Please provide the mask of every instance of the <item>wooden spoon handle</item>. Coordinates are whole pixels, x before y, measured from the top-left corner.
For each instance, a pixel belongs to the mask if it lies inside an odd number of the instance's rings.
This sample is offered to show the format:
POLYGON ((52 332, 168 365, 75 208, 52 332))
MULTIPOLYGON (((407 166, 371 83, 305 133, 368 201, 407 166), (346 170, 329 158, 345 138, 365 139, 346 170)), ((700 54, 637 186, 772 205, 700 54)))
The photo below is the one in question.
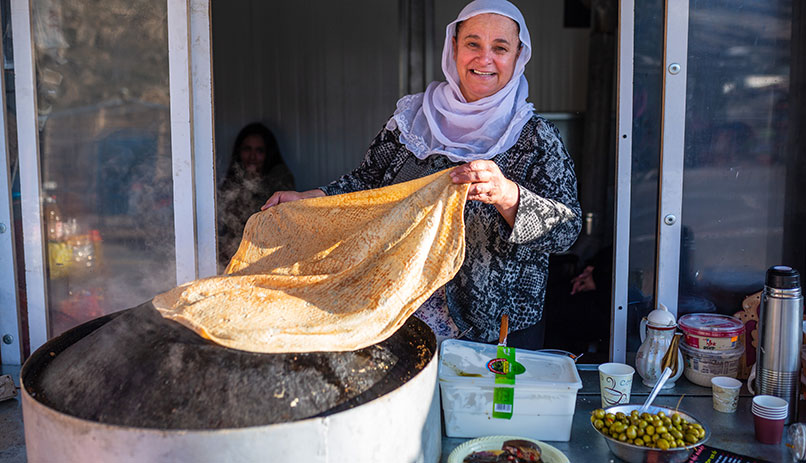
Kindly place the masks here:
POLYGON ((508 332, 508 314, 502 315, 500 328, 499 339, 499 345, 506 345, 506 340, 508 332))

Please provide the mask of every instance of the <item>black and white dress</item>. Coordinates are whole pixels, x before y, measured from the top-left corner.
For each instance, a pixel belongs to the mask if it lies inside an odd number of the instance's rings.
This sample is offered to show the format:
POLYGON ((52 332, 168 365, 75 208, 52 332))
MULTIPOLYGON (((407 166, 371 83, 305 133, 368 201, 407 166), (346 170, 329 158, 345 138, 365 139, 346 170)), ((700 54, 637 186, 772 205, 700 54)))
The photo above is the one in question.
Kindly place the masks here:
MULTIPOLYGON (((566 250, 575 242, 581 227, 581 214, 573 165, 556 127, 540 116, 534 115, 523 128, 516 145, 492 159, 506 177, 519 185, 520 197, 514 227, 509 226, 494 206, 471 200, 465 205, 466 249, 465 261, 456 276, 425 303, 416 314, 433 328, 439 338, 454 337, 459 333, 472 340, 487 342, 497 339, 501 315, 508 314, 511 331, 521 330, 537 323, 541 320, 547 279, 549 254, 566 250)), ((399 131, 383 129, 372 142, 362 163, 352 172, 321 188, 327 195, 331 195, 381 187, 414 179, 457 165, 443 155, 433 155, 423 160, 416 158, 399 140, 399 131)))

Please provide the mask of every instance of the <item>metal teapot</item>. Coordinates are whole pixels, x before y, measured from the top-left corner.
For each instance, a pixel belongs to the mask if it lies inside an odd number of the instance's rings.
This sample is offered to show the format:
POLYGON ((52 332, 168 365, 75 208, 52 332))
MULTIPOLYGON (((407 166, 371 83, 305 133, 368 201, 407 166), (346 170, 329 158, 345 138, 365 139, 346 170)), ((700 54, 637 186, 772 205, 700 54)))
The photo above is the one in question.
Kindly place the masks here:
MULTIPOLYGON (((658 307, 641 320, 639 333, 642 343, 637 352, 635 363, 636 369, 642 379, 643 384, 650 387, 654 386, 663 371, 663 358, 669 349, 677 327, 675 317, 662 303, 658 307)), ((675 382, 683 373, 683 363, 682 353, 678 350, 678 369, 668 380, 662 388, 665 389, 673 387, 675 382)))

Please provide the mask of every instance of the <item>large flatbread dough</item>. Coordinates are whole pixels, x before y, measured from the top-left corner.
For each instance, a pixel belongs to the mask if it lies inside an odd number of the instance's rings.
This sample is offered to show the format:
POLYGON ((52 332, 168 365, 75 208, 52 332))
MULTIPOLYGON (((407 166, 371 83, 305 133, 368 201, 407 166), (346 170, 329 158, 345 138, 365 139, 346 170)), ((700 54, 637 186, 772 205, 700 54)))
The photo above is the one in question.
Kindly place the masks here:
POLYGON ((284 203, 252 216, 247 223, 240 247, 222 276, 198 280, 178 287, 154 298, 154 306, 167 318, 180 322, 203 336, 227 347, 264 353, 356 350, 380 342, 392 335, 427 298, 456 274, 464 258, 464 228, 463 213, 468 185, 455 185, 447 170, 423 178, 379 189, 284 203))

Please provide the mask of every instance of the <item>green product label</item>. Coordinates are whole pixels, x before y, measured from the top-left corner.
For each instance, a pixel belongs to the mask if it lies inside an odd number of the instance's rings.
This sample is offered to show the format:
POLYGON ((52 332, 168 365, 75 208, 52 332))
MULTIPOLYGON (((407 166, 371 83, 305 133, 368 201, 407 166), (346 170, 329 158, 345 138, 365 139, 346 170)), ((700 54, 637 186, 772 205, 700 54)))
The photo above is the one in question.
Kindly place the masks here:
POLYGON ((506 387, 496 387, 494 390, 493 410, 492 417, 499 419, 511 419, 513 414, 514 394, 514 388, 506 387))
MULTIPOLYGON (((516 349, 510 347, 498 346, 497 351, 497 358, 493 359, 488 362, 487 367, 491 372, 495 373, 495 384, 515 386, 516 376, 525 372, 525 366, 515 361, 516 349)), ((506 419, 511 419, 513 414, 514 396, 514 387, 495 387, 493 401, 493 418, 506 419)))
POLYGON ((496 374, 495 379, 495 384, 500 384, 515 385, 515 376, 525 372, 525 366, 515 361, 516 349, 498 345, 497 358, 490 360, 487 364, 487 369, 496 374))

